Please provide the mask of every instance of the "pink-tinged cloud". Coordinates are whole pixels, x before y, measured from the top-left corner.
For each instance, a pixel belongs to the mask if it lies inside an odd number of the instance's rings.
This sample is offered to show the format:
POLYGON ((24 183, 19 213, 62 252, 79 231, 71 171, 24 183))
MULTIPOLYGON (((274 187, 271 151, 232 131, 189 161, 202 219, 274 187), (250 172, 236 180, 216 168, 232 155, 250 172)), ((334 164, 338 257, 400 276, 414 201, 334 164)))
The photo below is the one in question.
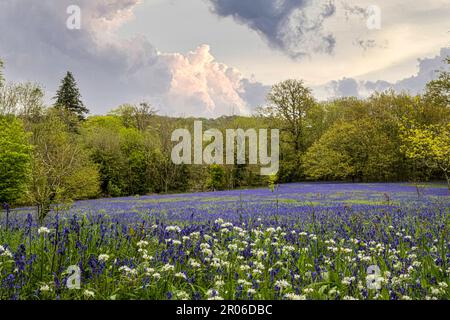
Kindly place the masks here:
POLYGON ((216 61, 210 52, 209 47, 205 45, 185 55, 177 53, 160 53, 145 36, 138 36, 127 39, 120 38, 116 33, 118 28, 134 18, 134 11, 141 1, 137 0, 80 0, 75 3, 82 9, 81 30, 70 30, 66 28, 67 8, 74 3, 70 0, 42 0, 38 2, 33 0, 0 1, 0 30, 8 30, 0 33, 0 58, 6 61, 8 78, 15 81, 34 80, 45 85, 51 97, 61 78, 67 70, 71 70, 78 81, 85 103, 95 113, 104 113, 123 103, 136 103, 145 99, 155 103, 161 114, 214 117, 233 113, 238 114, 248 113, 254 106, 255 94, 264 94, 265 87, 260 83, 244 78, 240 72, 216 61))
POLYGON ((228 66, 222 63, 217 62, 211 53, 209 45, 203 45, 185 55, 179 54, 160 54, 160 58, 164 61, 172 76, 169 89, 167 93, 166 100, 168 105, 176 106, 175 112, 188 115, 193 114, 207 117, 211 116, 229 114, 250 114, 251 108, 241 95, 245 90, 242 81, 246 78, 236 69, 228 66))

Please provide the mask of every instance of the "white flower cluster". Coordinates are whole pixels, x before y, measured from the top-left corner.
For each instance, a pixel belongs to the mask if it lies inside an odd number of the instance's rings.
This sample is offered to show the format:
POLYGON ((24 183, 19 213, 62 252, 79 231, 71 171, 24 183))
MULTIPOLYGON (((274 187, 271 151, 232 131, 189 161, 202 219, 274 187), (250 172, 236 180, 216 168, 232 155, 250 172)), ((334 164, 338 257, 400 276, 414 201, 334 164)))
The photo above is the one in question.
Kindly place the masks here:
POLYGON ((40 227, 38 230, 38 234, 48 234, 50 233, 50 229, 49 229, 45 227, 40 227))
POLYGON ((177 226, 167 226, 165 230, 168 232, 174 232, 179 233, 181 232, 181 228, 177 226))
POLYGON ((0 256, 11 258, 13 257, 13 255, 9 249, 8 248, 4 248, 4 247, 0 245, 0 256))

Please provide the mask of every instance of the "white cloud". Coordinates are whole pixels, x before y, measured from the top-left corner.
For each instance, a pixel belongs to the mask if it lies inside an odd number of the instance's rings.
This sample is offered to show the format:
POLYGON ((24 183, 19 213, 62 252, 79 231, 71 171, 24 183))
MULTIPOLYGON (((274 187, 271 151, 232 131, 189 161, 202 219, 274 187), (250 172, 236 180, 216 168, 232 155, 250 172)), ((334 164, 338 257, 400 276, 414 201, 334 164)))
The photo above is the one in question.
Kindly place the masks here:
POLYGON ((315 92, 317 96, 323 99, 329 99, 335 97, 346 97, 350 96, 367 97, 376 91, 380 92, 390 89, 400 92, 404 91, 414 95, 423 93, 424 88, 428 82, 436 78, 439 71, 448 70, 450 69, 445 59, 450 56, 450 48, 442 48, 437 56, 418 60, 418 68, 417 73, 407 78, 394 82, 380 81, 371 81, 359 80, 352 78, 344 78, 340 80, 330 82, 325 85, 315 87, 315 92))
POLYGON ((247 114, 251 112, 252 105, 246 100, 247 86, 248 83, 265 88, 261 84, 247 79, 236 69, 228 66, 222 63, 217 62, 211 53, 209 45, 202 45, 194 51, 190 52, 186 55, 178 54, 160 54, 160 58, 165 62, 172 76, 169 90, 164 98, 168 106, 175 106, 173 113, 184 115, 214 116, 228 114, 247 114))

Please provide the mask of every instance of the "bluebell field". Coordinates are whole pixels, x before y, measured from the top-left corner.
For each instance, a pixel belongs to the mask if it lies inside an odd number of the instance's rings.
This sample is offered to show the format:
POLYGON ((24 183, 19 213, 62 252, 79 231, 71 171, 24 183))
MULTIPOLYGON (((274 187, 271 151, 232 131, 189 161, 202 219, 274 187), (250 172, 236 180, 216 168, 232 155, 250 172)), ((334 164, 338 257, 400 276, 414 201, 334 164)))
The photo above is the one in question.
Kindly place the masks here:
POLYGON ((3 212, 0 222, 0 299, 223 299, 333 299, 342 300, 365 299, 448 299, 450 295, 450 196, 446 185, 432 184, 417 186, 409 184, 312 184, 283 184, 273 191, 265 189, 107 199, 75 202, 72 207, 55 210, 46 218, 44 225, 39 225, 31 207, 10 212, 8 223, 3 212), (80 269, 80 286, 76 288, 67 285, 72 280, 71 265, 80 269))

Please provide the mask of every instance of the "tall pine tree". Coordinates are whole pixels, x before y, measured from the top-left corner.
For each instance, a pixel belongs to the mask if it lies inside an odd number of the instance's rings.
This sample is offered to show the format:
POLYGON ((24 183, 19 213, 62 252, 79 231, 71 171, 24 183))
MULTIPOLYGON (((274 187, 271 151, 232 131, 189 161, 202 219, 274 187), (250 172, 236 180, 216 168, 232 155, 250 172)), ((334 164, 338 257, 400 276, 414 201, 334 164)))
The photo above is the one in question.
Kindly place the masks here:
POLYGON ((85 115, 89 113, 89 110, 86 108, 81 100, 81 95, 77 86, 77 84, 71 72, 67 72, 66 76, 63 79, 55 97, 56 101, 54 106, 57 108, 63 108, 77 116, 81 120, 85 120, 85 115))

